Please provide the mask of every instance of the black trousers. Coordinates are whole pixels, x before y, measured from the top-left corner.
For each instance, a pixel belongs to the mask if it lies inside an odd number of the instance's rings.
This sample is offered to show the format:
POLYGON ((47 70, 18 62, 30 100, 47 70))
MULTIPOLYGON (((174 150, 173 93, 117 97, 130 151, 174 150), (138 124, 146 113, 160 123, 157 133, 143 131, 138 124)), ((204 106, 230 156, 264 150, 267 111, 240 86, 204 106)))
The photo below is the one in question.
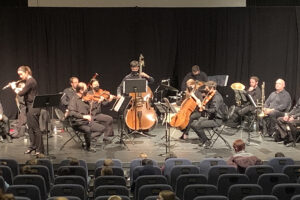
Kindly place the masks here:
POLYGON ((75 128, 84 133, 84 138, 86 143, 86 147, 89 148, 91 145, 91 137, 92 133, 97 133, 98 135, 96 136, 99 136, 104 132, 105 128, 104 126, 100 124, 95 121, 92 121, 92 122, 76 126, 77 127, 75 128))
POLYGON ((216 127, 221 126, 222 122, 222 120, 220 119, 209 119, 201 117, 198 120, 191 123, 191 127, 196 133, 199 137, 202 142, 205 143, 208 139, 204 131, 205 128, 212 128, 216 127))
POLYGON ((276 142, 281 141, 283 140, 285 143, 289 143, 293 141, 293 138, 296 138, 297 134, 297 132, 296 125, 297 127, 300 123, 300 120, 295 119, 295 120, 288 122, 283 120, 283 117, 279 117, 277 120, 276 124, 276 128, 277 130, 274 138, 276 142), (288 126, 290 129, 289 131, 287 128, 288 126))
POLYGON ((100 113, 102 114, 97 114, 94 118, 94 120, 105 127, 104 132, 104 138, 110 137, 114 135, 113 128, 113 118, 111 116, 104 114, 100 113))
POLYGON ((183 130, 182 131, 184 134, 188 135, 189 131, 191 127, 192 122, 199 119, 201 116, 201 111, 200 113, 196 107, 196 110, 191 114, 189 122, 186 128, 183 130))
POLYGON ((2 116, 2 120, 0 120, 0 135, 2 136, 6 136, 6 138, 9 134, 9 121, 7 117, 3 114, 2 116))
POLYGON ((11 136, 15 137, 21 137, 25 135, 26 126, 27 120, 26 111, 26 107, 20 106, 20 111, 18 115, 17 123, 16 127, 17 131, 17 133, 11 136))
POLYGON ((32 108, 32 106, 28 106, 27 109, 26 116, 27 118, 28 132, 30 140, 30 144, 29 149, 35 149, 37 152, 44 153, 44 146, 43 142, 42 133, 40 129, 39 123, 40 109, 38 108, 32 108))
POLYGON ((267 129, 263 131, 265 132, 263 133, 267 132, 269 136, 273 136, 271 135, 276 131, 275 127, 276 127, 277 118, 285 116, 284 115, 284 113, 276 110, 275 110, 270 113, 269 114, 268 116, 263 119, 264 127, 267 129))

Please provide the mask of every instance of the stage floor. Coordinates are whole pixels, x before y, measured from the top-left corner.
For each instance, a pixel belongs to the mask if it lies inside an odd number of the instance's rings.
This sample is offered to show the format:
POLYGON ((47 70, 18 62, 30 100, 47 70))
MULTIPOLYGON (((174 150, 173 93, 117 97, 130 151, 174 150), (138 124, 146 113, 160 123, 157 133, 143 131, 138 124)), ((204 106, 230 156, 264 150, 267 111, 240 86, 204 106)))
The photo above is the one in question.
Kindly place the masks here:
MULTIPOLYGON (((96 153, 88 152, 84 151, 79 145, 73 141, 70 141, 61 151, 60 148, 64 142, 70 138, 69 134, 66 132, 59 132, 53 137, 49 138, 49 153, 57 158, 52 160, 54 164, 58 164, 62 160, 68 157, 74 157, 85 160, 89 163, 95 163, 98 159, 105 158, 113 158, 120 159, 126 166, 132 160, 138 157, 140 153, 144 152, 151 158, 159 162, 163 162, 166 157, 160 155, 165 153, 165 139, 161 137, 165 136, 165 127, 159 124, 150 133, 153 137, 136 136, 132 142, 126 139, 126 142, 128 149, 122 145, 113 143, 109 144, 104 147, 98 147, 96 153)), ((218 140, 212 149, 205 149, 198 146, 198 137, 192 130, 190 133, 189 140, 185 141, 178 139, 182 132, 171 128, 171 151, 175 153, 179 157, 183 157, 195 162, 199 162, 201 159, 209 157, 223 157, 225 160, 233 154, 233 151, 228 149, 221 139, 218 140)), ((288 157, 290 157, 299 162, 300 144, 295 147, 286 147, 282 144, 278 144, 268 137, 259 140, 259 137, 254 137, 255 141, 260 145, 254 146, 247 146, 246 150, 252 153, 261 159, 265 161, 273 157, 276 152, 283 152, 288 157)), ((31 155, 25 155, 24 152, 30 141, 24 137, 19 139, 14 139, 12 143, 0 143, 0 157, 4 157, 16 159, 21 164, 35 156, 31 155)), ((231 145, 234 140, 241 138, 246 141, 248 132, 241 131, 232 135, 223 135, 229 143, 231 145)), ((115 135, 119 135, 117 125, 114 124, 115 135)), ((46 148, 46 138, 44 135, 44 143, 46 148)), ((227 130, 232 132, 235 130, 229 129, 227 130)), ((118 138, 113 141, 118 141, 118 138)))

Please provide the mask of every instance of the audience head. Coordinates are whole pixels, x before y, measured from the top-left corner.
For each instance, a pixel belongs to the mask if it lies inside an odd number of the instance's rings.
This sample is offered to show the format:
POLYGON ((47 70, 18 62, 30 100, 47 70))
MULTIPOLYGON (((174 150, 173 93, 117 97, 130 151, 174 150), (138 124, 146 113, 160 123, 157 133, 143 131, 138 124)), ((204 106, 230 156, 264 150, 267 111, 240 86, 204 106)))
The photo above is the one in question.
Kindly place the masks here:
POLYGON ((139 158, 143 159, 147 159, 148 157, 149 156, 145 153, 140 153, 139 156, 139 158))
POLYGON ((193 67, 192 65, 192 73, 193 75, 197 75, 200 74, 200 69, 198 65, 194 65, 193 67))
POLYGON ((79 82, 79 79, 76 77, 72 77, 69 79, 71 87, 75 90, 79 82))
POLYGON ((153 161, 150 159, 143 159, 141 164, 143 165, 141 166, 150 165, 152 166, 153 165, 153 161))
POLYGON ((36 169, 31 169, 33 168, 29 165, 24 165, 26 166, 23 166, 21 170, 22 174, 38 174, 38 170, 36 169))
POLYGON ((111 159, 105 159, 103 163, 103 166, 113 166, 114 164, 113 160, 111 159))
POLYGON ((275 84, 275 88, 277 92, 281 92, 285 87, 285 81, 282 79, 277 79, 275 84))
POLYGON ((177 155, 175 153, 171 152, 166 156, 165 161, 171 158, 177 158, 177 155))
POLYGON ((113 169, 112 168, 108 166, 104 166, 101 170, 101 176, 108 176, 113 175, 113 169))
POLYGON ((57 174, 60 176, 64 176, 71 175, 71 172, 69 168, 67 167, 60 167, 58 170, 57 174))
POLYGON ((160 192, 158 198, 158 200, 175 200, 175 196, 174 192, 168 190, 164 190, 160 192))
POLYGON ((56 197, 55 200, 69 200, 65 197, 56 197))
POLYGON ((235 140, 233 144, 233 149, 234 147, 235 152, 239 152, 245 150, 245 144, 243 140, 239 139, 237 140, 235 140))
POLYGON ((107 199, 110 200, 121 200, 123 199, 119 196, 115 195, 111 196, 107 199))
POLYGON ((80 164, 78 159, 76 158, 70 157, 68 158, 69 162, 69 165, 72 166, 79 166, 79 164, 80 164))
POLYGON ((285 155, 281 152, 276 152, 275 155, 275 157, 285 157, 285 155))

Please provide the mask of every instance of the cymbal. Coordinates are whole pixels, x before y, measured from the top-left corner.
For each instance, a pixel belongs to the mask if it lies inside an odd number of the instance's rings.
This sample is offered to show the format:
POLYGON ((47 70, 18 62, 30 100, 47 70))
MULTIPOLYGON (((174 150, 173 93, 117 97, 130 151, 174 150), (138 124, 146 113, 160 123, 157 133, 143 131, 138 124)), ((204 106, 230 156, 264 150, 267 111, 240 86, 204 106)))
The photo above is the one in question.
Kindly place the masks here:
POLYGON ((234 90, 244 90, 245 88, 245 86, 241 83, 236 82, 236 83, 231 84, 231 88, 234 90))
POLYGON ((167 90, 174 91, 174 92, 178 92, 179 90, 171 86, 166 85, 164 84, 160 84, 161 87, 167 90))

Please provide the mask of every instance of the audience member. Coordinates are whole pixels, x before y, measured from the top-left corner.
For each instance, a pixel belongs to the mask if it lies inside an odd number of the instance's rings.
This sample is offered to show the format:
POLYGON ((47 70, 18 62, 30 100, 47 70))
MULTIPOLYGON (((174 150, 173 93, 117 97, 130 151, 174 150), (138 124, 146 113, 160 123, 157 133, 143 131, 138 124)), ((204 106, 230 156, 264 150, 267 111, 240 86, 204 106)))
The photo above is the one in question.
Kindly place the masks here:
POLYGON ((78 159, 76 158, 70 157, 68 158, 69 162, 69 165, 72 166, 79 166, 80 164, 78 159))
POLYGON ((245 144, 243 140, 239 139, 234 141, 233 146, 235 153, 233 156, 231 156, 227 162, 228 165, 232 165, 236 167, 237 168, 239 173, 244 173, 246 168, 249 166, 262 164, 262 161, 254 155, 245 151, 245 144))
POLYGON ((175 196, 174 192, 168 190, 164 190, 160 192, 158 198, 158 200, 175 200, 175 196))
POLYGON ((123 199, 119 196, 115 195, 111 196, 107 199, 110 200, 121 200, 123 199))
MULTIPOLYGON (((165 161, 166 161, 171 158, 177 158, 176 154, 172 152, 171 152, 166 156, 165 161)), ((161 168, 162 174, 164 174, 165 164, 165 162, 161 168)))
MULTIPOLYGON (((9 185, 4 179, 4 190, 6 191, 9 186, 9 185)), ((0 169, 0 176, 3 177, 3 171, 4 170, 0 169)))
POLYGON ((275 155, 275 157, 285 157, 285 155, 281 152, 276 152, 275 155))
POLYGON ((112 166, 110 167, 114 166, 114 163, 112 159, 105 159, 103 163, 103 166, 112 166))
POLYGON ((113 175, 113 171, 111 167, 107 166, 103 166, 103 168, 101 170, 101 176, 109 176, 113 175))
POLYGON ((139 158, 143 159, 147 159, 148 157, 149 156, 145 153, 140 153, 139 156, 139 158))

